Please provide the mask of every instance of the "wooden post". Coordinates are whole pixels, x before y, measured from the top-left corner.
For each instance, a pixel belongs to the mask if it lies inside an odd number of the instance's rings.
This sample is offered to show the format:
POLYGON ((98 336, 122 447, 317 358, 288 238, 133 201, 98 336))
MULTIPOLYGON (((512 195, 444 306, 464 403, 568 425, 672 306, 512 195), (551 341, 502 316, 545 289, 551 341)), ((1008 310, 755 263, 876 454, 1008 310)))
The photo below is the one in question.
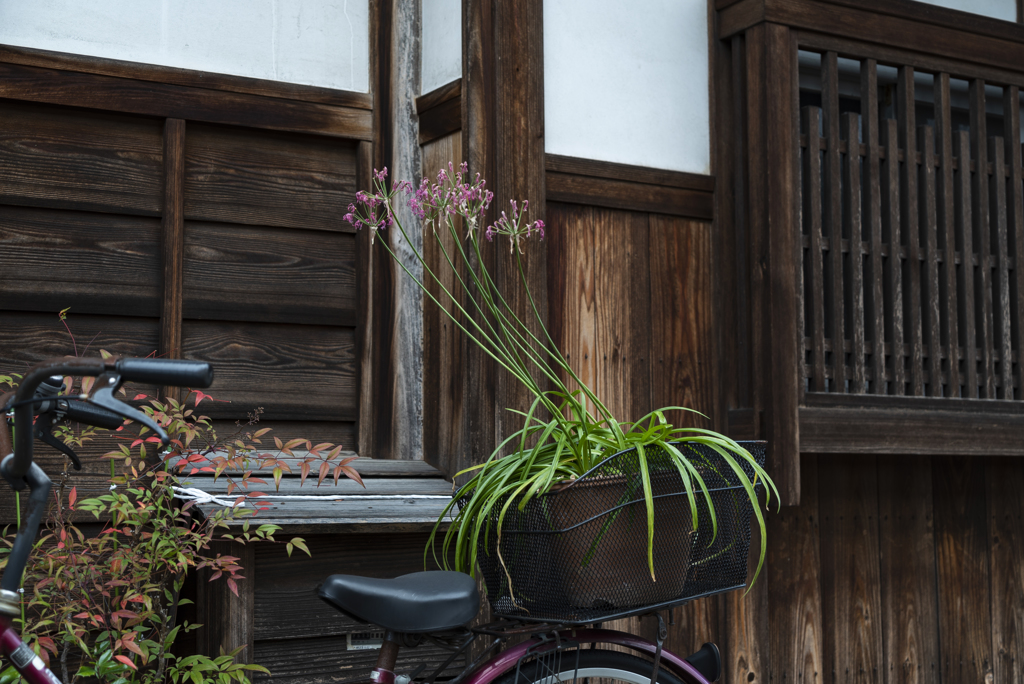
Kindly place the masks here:
MULTIPOLYGON (((487 222, 508 209, 509 200, 530 201, 529 220, 544 219, 545 179, 543 123, 543 10, 541 0, 526 0, 514 3, 485 0, 466 0, 463 6, 463 146, 471 175, 480 172, 495 195, 487 222)), ((515 379, 497 370, 472 346, 467 348, 464 376, 463 451, 466 464, 488 457, 496 441, 519 427, 520 419, 505 408, 528 408, 528 391, 515 379)), ((499 250, 488 250, 489 266, 499 287, 521 319, 528 322, 535 318, 520 283, 517 262, 499 250)), ((547 308, 547 252, 543 241, 530 244, 524 258, 527 281, 543 318, 547 308)))
MULTIPOLYGON (((165 358, 182 358, 182 311, 184 252, 184 184, 185 120, 168 118, 165 122, 164 131, 164 200, 162 228, 163 232, 163 295, 161 315, 161 355, 165 358)), ((179 399, 180 392, 178 387, 164 387, 161 394, 165 397, 179 399)))
POLYGON ((799 159, 797 120, 796 46, 788 27, 768 23, 748 29, 746 44, 747 63, 748 189, 748 218, 751 246, 754 370, 754 416, 764 413, 764 424, 758 427, 758 435, 769 440, 769 467, 779 489, 783 505, 798 505, 800 500, 798 406, 800 393, 802 334, 797 327, 802 306, 799 287, 800 253, 796 182, 799 159))

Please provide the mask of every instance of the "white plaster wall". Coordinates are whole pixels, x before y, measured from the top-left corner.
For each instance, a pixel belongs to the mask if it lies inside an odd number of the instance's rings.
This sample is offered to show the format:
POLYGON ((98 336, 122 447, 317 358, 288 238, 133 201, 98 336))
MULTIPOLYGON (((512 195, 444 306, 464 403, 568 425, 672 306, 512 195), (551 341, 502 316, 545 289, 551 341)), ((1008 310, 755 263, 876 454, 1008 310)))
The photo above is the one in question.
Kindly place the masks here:
POLYGON ((462 73, 461 17, 461 0, 421 0, 422 29, 421 82, 421 94, 430 92, 461 77, 462 73))
POLYGON ((0 43, 49 50, 363 92, 369 91, 369 58, 368 0, 0 0, 0 43))
POLYGON ((697 173, 710 173, 709 62, 707 36, 707 0, 633 0, 627 4, 617 0, 544 0, 545 145, 547 153, 697 173))
POLYGON ((1016 0, 919 0, 926 3, 1009 21, 1016 22, 1016 0))

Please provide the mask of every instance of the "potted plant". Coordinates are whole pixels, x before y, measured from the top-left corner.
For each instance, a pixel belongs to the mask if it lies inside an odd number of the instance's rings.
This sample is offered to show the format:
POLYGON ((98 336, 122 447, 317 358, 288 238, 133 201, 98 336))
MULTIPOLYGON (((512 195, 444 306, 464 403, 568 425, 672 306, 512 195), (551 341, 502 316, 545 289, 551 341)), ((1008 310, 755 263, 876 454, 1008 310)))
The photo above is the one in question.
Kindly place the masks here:
MULTIPOLYGON (((502 440, 487 461, 459 473, 473 475, 456 495, 431 534, 427 549, 435 547, 445 514, 453 516, 443 538, 441 564, 453 558, 454 568, 474 575, 478 566, 500 567, 498 574, 485 572, 493 602, 493 578, 504 575, 507 592, 518 606, 514 576, 502 543, 510 518, 520 517, 535 507, 550 525, 575 526, 572 516, 587 515, 579 510, 566 517, 553 502, 552 492, 577 490, 594 505, 618 511, 596 528, 576 564, 590 564, 604 545, 615 544, 612 525, 636 524, 636 511, 625 512, 627 502, 641 505, 641 542, 650 583, 657 581, 656 532, 667 539, 678 524, 656 525, 663 496, 659 492, 670 478, 685 496, 687 524, 683 534, 691 536, 700 523, 710 526, 709 545, 715 542, 720 501, 713 494, 724 482, 747 499, 752 507, 763 540, 766 530, 756 488, 776 489, 762 466, 746 447, 712 430, 672 426, 665 414, 690 408, 669 406, 629 421, 619 421, 565 360, 547 330, 526 281, 522 260, 529 240, 544 238, 544 222, 527 220, 528 202, 512 202, 492 226, 482 228, 483 216, 493 198, 479 174, 470 181, 465 163, 440 170, 434 182, 425 178, 417 188, 404 181, 387 186, 387 169, 374 173, 373 192, 360 192, 344 218, 358 229, 369 228, 372 242, 378 230, 395 227, 424 271, 422 280, 410 271, 384 239, 379 242, 401 268, 468 338, 531 391, 532 405, 509 409, 522 416, 522 427, 502 440), (508 240, 507 258, 514 259, 537 326, 532 327, 511 307, 486 268, 481 238, 508 240), (396 216, 395 204, 403 199, 431 231, 450 276, 442 278, 429 265, 396 216), (466 296, 457 298, 444 282, 457 283, 466 296), (432 280, 440 295, 436 298, 424 282, 432 280), (586 475, 587 485, 575 483, 586 475), (507 447, 512 453, 499 457, 507 447)), ((755 579, 763 563, 766 547, 762 543, 755 579)), ((686 546, 675 533, 674 546, 686 546)))

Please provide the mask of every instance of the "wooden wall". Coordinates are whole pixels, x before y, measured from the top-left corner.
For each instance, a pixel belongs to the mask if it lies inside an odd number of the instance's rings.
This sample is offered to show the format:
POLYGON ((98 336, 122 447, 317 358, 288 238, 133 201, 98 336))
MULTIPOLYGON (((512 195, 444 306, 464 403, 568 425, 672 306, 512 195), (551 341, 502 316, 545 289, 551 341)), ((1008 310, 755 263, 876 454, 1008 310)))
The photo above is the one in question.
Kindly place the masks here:
POLYGON ((1021 558, 1024 512, 1020 496, 1024 470, 1014 458, 827 456, 803 456, 801 505, 770 516, 768 574, 754 590, 766 612, 761 618, 768 645, 759 667, 750 668, 758 678, 781 682, 1019 682, 1023 676, 1020 659, 1024 648, 1024 565, 1021 558))
MULTIPOLYGON (((341 218, 358 185, 360 139, 368 136, 368 125, 319 125, 273 113, 287 103, 293 116, 302 111, 301 90, 241 96, 229 89, 260 89, 248 79, 217 78, 206 88, 173 86, 158 81, 186 79, 187 73, 43 53, 0 49, 0 70, 6 70, 0 100, 0 368, 18 373, 40 360, 57 355, 110 353, 204 359, 214 363, 216 379, 202 411, 230 435, 235 422, 262 407, 261 424, 285 437, 299 435, 356 448, 360 316, 356 235, 341 218), (73 341, 56 314, 68 308, 73 341), (121 77, 81 73, 117 70, 121 77), (188 108, 189 97, 205 106, 188 108), (307 132, 276 130, 287 126, 307 132)), ((80 497, 105 489, 110 466, 96 457, 113 447, 108 442, 84 449, 85 470, 75 478, 80 497)), ((355 114, 350 123, 370 120, 366 109, 306 103, 305 109, 355 114)), ((51 474, 62 470, 63 457, 43 446, 38 459, 51 474)), ((11 497, 0 498, 0 518, 10 518, 11 497)), ((154 396, 161 388, 135 388, 154 396)), ((365 108, 366 97, 349 98, 365 108)))

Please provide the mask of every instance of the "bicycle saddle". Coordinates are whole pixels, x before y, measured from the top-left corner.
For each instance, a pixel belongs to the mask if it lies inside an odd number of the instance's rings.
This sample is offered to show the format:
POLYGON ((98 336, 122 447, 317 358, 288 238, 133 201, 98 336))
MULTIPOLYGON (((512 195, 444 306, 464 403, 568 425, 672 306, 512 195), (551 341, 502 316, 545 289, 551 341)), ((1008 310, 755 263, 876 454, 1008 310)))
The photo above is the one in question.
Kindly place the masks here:
POLYGON ((480 602, 475 581, 468 574, 446 571, 425 571, 405 575, 392 579, 382 579, 338 574, 330 576, 318 589, 319 597, 345 614, 361 622, 378 625, 389 631, 400 633, 422 633, 447 630, 465 625, 477 615, 480 602))

